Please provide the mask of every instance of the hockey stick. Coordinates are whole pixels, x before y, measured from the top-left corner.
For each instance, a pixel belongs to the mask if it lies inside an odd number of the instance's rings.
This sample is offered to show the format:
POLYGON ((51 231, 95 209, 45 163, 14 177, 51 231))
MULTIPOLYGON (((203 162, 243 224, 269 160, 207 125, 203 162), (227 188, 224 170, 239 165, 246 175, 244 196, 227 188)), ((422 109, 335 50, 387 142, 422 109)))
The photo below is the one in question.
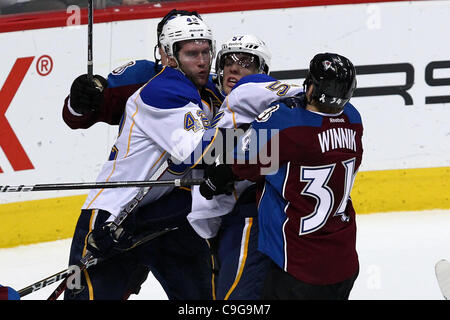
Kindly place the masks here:
POLYGON ((93 79, 93 0, 88 0, 88 41, 87 62, 87 79, 90 81, 94 80, 93 79))
POLYGON ((435 266, 435 271, 438 284, 445 299, 448 300, 450 296, 450 262, 444 259, 438 261, 435 266))
MULTIPOLYGON (((147 186, 142 188, 141 188, 139 192, 124 208, 114 220, 114 223, 110 230, 113 232, 117 229, 126 218, 136 207, 149 191, 152 187, 147 186)), ((68 278, 65 279, 53 292, 49 297, 48 300, 56 300, 66 288, 67 284, 68 278)), ((91 263, 98 261, 94 260, 89 251, 86 255, 77 265, 81 270, 88 267, 89 259, 93 259, 91 263)), ((168 166, 166 161, 162 166, 160 166, 150 179, 150 181, 158 181, 154 179, 156 179, 159 177, 167 170, 168 166)))
POLYGON ((132 245, 126 249, 118 250, 111 254, 103 258, 95 258, 88 252, 85 257, 81 259, 77 265, 73 265, 66 269, 51 276, 37 282, 18 291, 21 298, 31 293, 41 289, 59 281, 64 280, 52 293, 48 300, 56 300, 67 287, 67 283, 69 279, 69 276, 73 274, 75 270, 81 271, 111 258, 123 252, 129 251, 158 237, 169 232, 177 229, 177 227, 172 228, 167 228, 160 231, 149 234, 134 240, 132 245))
POLYGON ((13 186, 5 185, 0 187, 0 192, 19 192, 42 191, 70 190, 89 189, 112 188, 137 187, 171 186, 180 187, 186 187, 194 185, 199 185, 205 180, 201 179, 175 179, 173 180, 160 180, 138 181, 126 181, 104 182, 71 183, 51 184, 21 185, 13 186))

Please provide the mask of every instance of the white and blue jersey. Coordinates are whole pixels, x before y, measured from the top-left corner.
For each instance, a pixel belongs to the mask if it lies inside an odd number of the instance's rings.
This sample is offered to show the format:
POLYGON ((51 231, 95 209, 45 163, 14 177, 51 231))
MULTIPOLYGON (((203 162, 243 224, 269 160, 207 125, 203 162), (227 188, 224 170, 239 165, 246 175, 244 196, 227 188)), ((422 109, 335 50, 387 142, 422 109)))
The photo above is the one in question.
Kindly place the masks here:
MULTIPOLYGON (((136 92, 128 99, 122 120, 119 127, 119 135, 112 149, 109 160, 105 163, 97 179, 98 182, 113 181, 121 181, 170 180, 188 174, 188 171, 174 172, 168 169, 167 161, 170 156, 181 162, 188 158, 202 139, 204 133, 214 110, 204 103, 195 85, 179 71, 169 67, 165 67, 153 78, 136 92)), ((82 209, 103 209, 116 216, 123 210, 126 205, 138 195, 140 188, 125 188, 121 189, 97 189, 91 190, 82 209)), ((145 198, 145 202, 154 201, 174 188, 172 187, 160 187, 150 189, 145 198)))
MULTIPOLYGON (((210 126, 219 128, 236 129, 245 124, 251 123, 259 114, 265 110, 270 103, 283 97, 296 95, 302 92, 302 88, 297 85, 283 83, 265 74, 255 74, 244 77, 237 82, 230 93, 225 99, 221 107, 212 121, 210 126)), ((235 204, 241 193, 252 184, 248 181, 235 182, 235 190, 234 194, 230 196, 224 195, 214 196, 212 200, 207 200, 201 196, 198 186, 192 186, 192 192, 193 202, 192 211, 188 216, 188 220, 199 235, 205 238, 210 238, 215 236, 220 226, 222 216, 231 212, 235 204)))
MULTIPOLYGON (((70 98, 66 97, 63 108, 63 119, 68 126, 73 129, 88 128, 98 122, 104 122, 113 125, 118 125, 123 115, 128 98, 157 74, 162 70, 163 66, 148 60, 131 61, 113 70, 107 77, 107 86, 104 90, 102 103, 98 111, 81 115, 75 112, 70 106, 70 98)), ((200 92, 203 103, 206 107, 205 112, 212 115, 214 110, 218 110, 223 100, 223 96, 210 79, 206 86, 200 92)))

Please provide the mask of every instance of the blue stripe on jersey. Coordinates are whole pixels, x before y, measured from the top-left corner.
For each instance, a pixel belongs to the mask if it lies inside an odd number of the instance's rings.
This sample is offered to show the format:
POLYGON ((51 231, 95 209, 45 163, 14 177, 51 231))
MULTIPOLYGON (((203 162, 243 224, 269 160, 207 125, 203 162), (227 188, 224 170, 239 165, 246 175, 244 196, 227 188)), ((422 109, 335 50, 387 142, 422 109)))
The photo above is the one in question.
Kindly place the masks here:
MULTIPOLYGON (((186 172, 187 169, 191 166, 184 163, 176 164, 174 163, 170 163, 168 168, 167 170, 173 174, 178 175, 180 175, 186 172)), ((174 160, 172 159, 171 159, 172 161, 174 160)))
POLYGON ((260 153, 264 148, 268 141, 272 140, 272 136, 277 134, 281 131, 288 128, 301 126, 320 127, 323 121, 323 116, 306 110, 300 107, 294 108, 288 108, 285 104, 280 102, 271 104, 270 107, 258 116, 259 120, 252 121, 251 131, 244 135, 244 137, 238 140, 238 144, 234 151, 234 159, 238 161, 247 160, 255 160, 260 153))
POLYGON ((197 89, 194 84, 179 71, 170 67, 165 67, 162 71, 149 82, 141 91, 140 96, 144 103, 153 107, 163 109, 171 109, 185 107, 190 101, 202 108, 201 98, 197 89))
POLYGON ((258 249, 264 253, 270 256, 273 261, 283 268, 285 259, 284 252, 284 238, 283 225, 286 221, 287 217, 284 211, 287 203, 280 195, 282 195, 284 181, 286 177, 287 165, 285 164, 280 168, 276 174, 267 176, 263 195, 259 204, 259 224, 258 249))
POLYGON ((291 127, 298 126, 320 127, 322 124, 323 116, 306 110, 302 108, 291 108, 287 107, 284 103, 276 103, 271 105, 274 106, 278 105, 280 107, 273 111, 268 120, 260 122, 256 120, 252 123, 253 128, 258 129, 265 129, 276 128, 280 130, 280 131, 291 127))
POLYGON ((109 88, 113 88, 122 86, 145 83, 155 76, 162 68, 161 64, 157 66, 155 71, 155 64, 153 61, 143 60, 137 60, 135 61, 131 61, 124 65, 113 70, 108 76, 107 80, 109 88))
POLYGON ((351 124, 352 123, 357 123, 361 124, 362 122, 361 117, 359 112, 352 104, 348 103, 345 106, 344 111, 343 113, 347 116, 351 124))
POLYGON ((270 82, 277 81, 276 79, 265 74, 251 74, 253 75, 249 75, 242 78, 233 86, 232 90, 236 89, 239 86, 246 83, 253 83, 270 82))

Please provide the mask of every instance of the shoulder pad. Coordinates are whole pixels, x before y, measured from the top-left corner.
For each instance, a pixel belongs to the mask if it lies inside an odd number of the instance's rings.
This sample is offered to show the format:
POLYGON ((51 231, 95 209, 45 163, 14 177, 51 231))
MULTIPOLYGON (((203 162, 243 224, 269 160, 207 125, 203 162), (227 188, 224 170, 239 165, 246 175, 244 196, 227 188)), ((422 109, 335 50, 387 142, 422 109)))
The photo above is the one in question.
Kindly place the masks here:
POLYGON ((362 123, 362 121, 361 116, 359 112, 351 103, 347 102, 345 106, 344 105, 344 110, 343 112, 348 118, 351 123, 362 123))
POLYGON ((233 90, 240 86, 241 85, 248 83, 258 83, 271 82, 276 81, 276 79, 272 77, 265 74, 253 74, 251 75, 245 76, 240 79, 234 86, 232 89, 233 90))
POLYGON ((134 61, 131 61, 113 70, 108 76, 108 87, 111 88, 122 86, 137 84, 143 84, 149 81, 153 77, 162 69, 161 65, 156 65, 155 62, 147 60, 138 60, 134 61))
POLYGON ((140 94, 142 100, 145 104, 162 109, 171 109, 184 107, 186 105, 191 102, 201 107, 201 98, 197 89, 191 81, 189 80, 179 71, 169 67, 165 67, 162 71, 149 82, 142 90, 140 94))

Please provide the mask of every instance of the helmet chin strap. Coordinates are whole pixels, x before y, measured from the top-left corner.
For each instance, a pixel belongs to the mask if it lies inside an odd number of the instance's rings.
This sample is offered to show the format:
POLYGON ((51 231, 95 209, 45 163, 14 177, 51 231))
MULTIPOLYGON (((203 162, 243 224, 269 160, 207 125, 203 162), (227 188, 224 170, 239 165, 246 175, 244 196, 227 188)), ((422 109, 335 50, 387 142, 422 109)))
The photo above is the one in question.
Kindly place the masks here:
POLYGON ((180 64, 178 60, 179 59, 174 58, 177 64, 176 68, 175 69, 179 70, 182 74, 186 76, 186 73, 181 69, 180 64))
POLYGON ((175 61, 176 65, 175 67, 171 67, 179 71, 184 75, 186 76, 186 73, 180 68, 180 64, 178 60, 175 56, 176 55, 171 55, 173 56, 168 56, 168 59, 173 59, 175 61))

